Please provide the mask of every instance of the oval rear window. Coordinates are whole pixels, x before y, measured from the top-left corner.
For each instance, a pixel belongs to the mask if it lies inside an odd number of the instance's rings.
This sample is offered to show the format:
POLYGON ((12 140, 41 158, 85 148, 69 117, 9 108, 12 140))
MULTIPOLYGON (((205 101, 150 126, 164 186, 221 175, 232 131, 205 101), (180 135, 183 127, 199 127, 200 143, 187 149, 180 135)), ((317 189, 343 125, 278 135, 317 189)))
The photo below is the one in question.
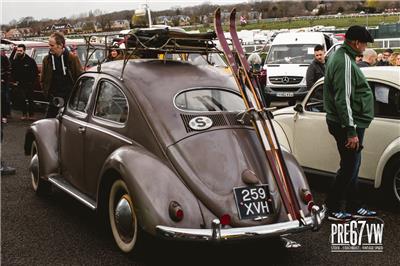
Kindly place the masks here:
POLYGON ((224 90, 218 89, 196 89, 182 92, 175 97, 175 106, 179 109, 185 111, 203 111, 207 112, 214 111, 232 111, 232 112, 245 110, 245 106, 242 98, 238 95, 232 92, 224 90))

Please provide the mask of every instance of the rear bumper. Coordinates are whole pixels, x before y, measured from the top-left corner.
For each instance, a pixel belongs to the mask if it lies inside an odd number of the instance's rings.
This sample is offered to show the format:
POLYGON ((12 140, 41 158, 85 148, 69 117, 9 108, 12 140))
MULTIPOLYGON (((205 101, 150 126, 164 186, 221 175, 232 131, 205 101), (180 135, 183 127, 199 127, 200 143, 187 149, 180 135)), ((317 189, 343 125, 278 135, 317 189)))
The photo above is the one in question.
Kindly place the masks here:
POLYGON ((320 228, 322 223, 325 218, 326 208, 323 206, 321 210, 318 206, 314 206, 311 215, 300 222, 298 220, 279 223, 259 226, 221 229, 220 221, 217 219, 213 220, 211 229, 194 229, 169 227, 160 225, 155 227, 158 236, 171 239, 201 241, 226 241, 247 239, 264 238, 293 234, 309 230, 316 231, 320 228))

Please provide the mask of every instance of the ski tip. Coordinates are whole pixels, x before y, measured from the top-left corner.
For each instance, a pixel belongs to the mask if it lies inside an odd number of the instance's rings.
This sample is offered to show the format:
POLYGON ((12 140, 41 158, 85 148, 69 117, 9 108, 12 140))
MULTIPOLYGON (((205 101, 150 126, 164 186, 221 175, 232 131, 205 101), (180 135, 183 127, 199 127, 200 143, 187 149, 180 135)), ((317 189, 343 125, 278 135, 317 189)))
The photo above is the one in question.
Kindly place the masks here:
POLYGON ((215 11, 215 15, 220 15, 221 10, 219 6, 215 11))
POLYGON ((236 8, 233 8, 230 15, 232 17, 236 16, 236 8))

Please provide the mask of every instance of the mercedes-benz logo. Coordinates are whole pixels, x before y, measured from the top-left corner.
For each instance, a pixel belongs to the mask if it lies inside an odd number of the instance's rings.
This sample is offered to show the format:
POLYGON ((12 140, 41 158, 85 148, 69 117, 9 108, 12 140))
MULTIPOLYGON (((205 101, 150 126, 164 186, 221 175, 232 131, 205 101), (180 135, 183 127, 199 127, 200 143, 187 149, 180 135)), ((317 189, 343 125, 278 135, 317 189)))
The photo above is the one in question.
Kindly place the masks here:
POLYGON ((288 83, 289 81, 289 77, 286 76, 282 78, 282 82, 284 83, 288 83))

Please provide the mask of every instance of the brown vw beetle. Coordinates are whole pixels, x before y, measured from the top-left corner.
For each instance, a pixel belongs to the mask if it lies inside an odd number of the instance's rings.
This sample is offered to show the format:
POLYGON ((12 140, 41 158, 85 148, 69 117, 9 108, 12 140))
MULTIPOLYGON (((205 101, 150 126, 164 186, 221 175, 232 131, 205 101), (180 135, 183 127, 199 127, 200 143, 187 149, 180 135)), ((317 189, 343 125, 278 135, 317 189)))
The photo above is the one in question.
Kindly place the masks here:
POLYGON ((25 153, 31 156, 30 167, 33 188, 38 195, 50 193, 52 185, 60 188, 93 210, 105 210, 117 245, 124 252, 135 251, 142 239, 140 232, 171 239, 203 241, 221 241, 276 237, 319 228, 326 210, 310 206, 309 186, 301 168, 290 153, 282 152, 304 216, 302 220, 289 220, 284 210, 279 192, 252 124, 248 121, 239 119, 246 106, 231 75, 212 66, 199 66, 183 61, 152 59, 128 59, 103 64, 95 71, 88 71, 82 74, 76 84, 69 100, 61 110, 57 118, 40 120, 33 123, 27 131, 25 143, 25 153))

